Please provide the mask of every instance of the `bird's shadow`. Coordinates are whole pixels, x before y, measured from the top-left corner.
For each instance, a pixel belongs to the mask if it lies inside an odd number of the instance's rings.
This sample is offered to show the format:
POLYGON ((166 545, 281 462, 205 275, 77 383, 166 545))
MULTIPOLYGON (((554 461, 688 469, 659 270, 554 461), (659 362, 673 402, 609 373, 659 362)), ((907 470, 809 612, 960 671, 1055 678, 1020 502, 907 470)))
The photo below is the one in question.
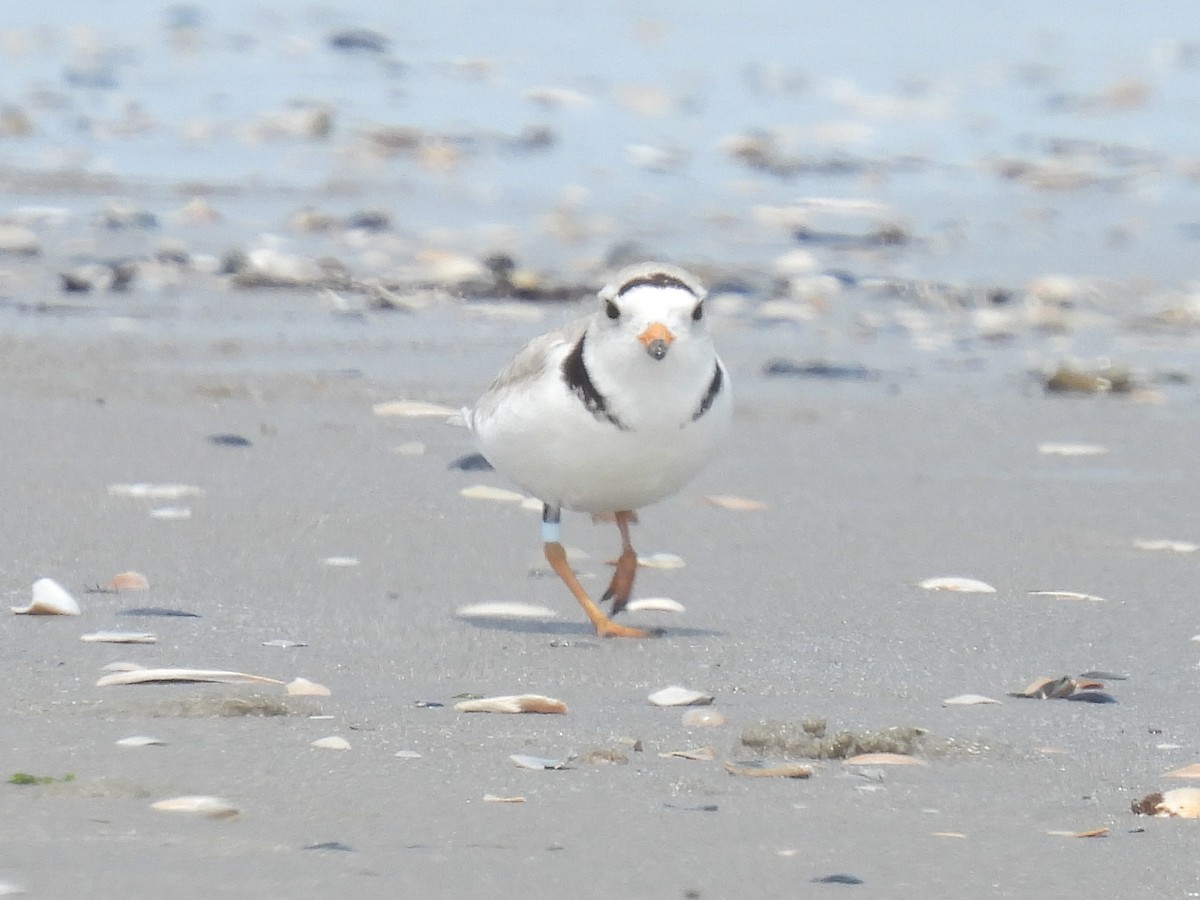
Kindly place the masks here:
MULTIPOLYGON (((530 634, 554 637, 592 637, 599 640, 591 626, 582 622, 535 620, 519 620, 499 618, 475 617, 468 619, 459 617, 458 621, 482 630, 498 631, 516 634, 530 634)), ((649 639, 658 640, 679 637, 693 638, 704 637, 724 637, 725 632, 702 628, 673 626, 654 626, 643 623, 629 623, 637 627, 654 628, 659 627, 663 628, 663 634, 649 639)))

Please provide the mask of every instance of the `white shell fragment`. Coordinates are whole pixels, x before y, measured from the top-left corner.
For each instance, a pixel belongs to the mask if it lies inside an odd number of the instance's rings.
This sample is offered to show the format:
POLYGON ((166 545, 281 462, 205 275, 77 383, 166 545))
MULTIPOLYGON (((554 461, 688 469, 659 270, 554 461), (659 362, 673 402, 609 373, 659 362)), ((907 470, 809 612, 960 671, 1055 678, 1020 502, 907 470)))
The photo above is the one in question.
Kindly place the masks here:
POLYGON ((273 639, 261 642, 262 646, 281 649, 290 649, 304 647, 308 646, 307 643, 295 641, 287 639, 273 639))
POLYGON ((99 679, 95 685, 102 686, 127 685, 158 682, 205 682, 230 684, 253 683, 284 685, 283 681, 267 677, 230 671, 177 668, 158 668, 114 672, 99 679))
POLYGON ((976 579, 952 576, 928 578, 920 583, 919 587, 932 591, 946 591, 976 593, 995 593, 996 589, 985 582, 976 579))
POLYGON ((357 557, 347 556, 331 556, 323 560, 324 565, 333 568, 345 568, 354 567, 360 565, 360 561, 357 557))
POLYGON ((1100 445, 1081 443, 1070 443, 1046 442, 1038 445, 1038 453, 1045 455, 1071 457, 1085 457, 1103 455, 1109 452, 1108 448, 1100 445))
POLYGON ((183 795, 162 800, 152 804, 151 808, 161 811, 178 812, 197 814, 213 818, 232 818, 238 815, 239 810, 227 801, 217 797, 202 795, 183 795))
POLYGON ((1152 794, 1134 804, 1134 811, 1144 815, 1151 815, 1163 817, 1200 818, 1200 788, 1187 787, 1173 789, 1157 794, 1152 794))
POLYGON ((1149 540, 1145 539, 1137 539, 1132 543, 1136 549, 1151 551, 1168 551, 1178 553, 1190 553, 1200 550, 1200 545, 1189 542, 1164 539, 1149 540))
POLYGON ((286 691, 289 696, 329 696, 333 693, 330 688, 302 677, 297 677, 286 685, 286 691))
POLYGON ((19 615, 81 615, 81 610, 78 603, 71 594, 57 582, 50 578, 41 578, 33 583, 31 602, 27 607, 11 607, 12 611, 19 615))
POLYGON ((1104 598, 1094 595, 1074 591, 1052 590, 1040 590, 1038 591, 1029 591, 1029 596, 1042 596, 1051 597, 1057 599, 1074 600, 1090 602, 1106 602, 1104 598))
POLYGON ((669 686, 649 695, 647 699, 652 704, 662 707, 685 706, 703 706, 712 704, 715 698, 702 692, 680 686, 669 686))
POLYGON ((460 490, 460 496, 470 499, 485 500, 500 502, 513 502, 520 503, 525 500, 525 495, 514 491, 483 484, 476 484, 460 490))
POLYGON ((561 770, 567 768, 572 758, 568 757, 559 759, 539 757, 521 754, 514 754, 509 757, 510 761, 519 767, 536 770, 561 770))
POLYGON ((418 752, 410 750, 399 750, 393 755, 397 758, 404 759, 421 759, 423 755, 418 752))
POLYGON ((151 517, 162 520, 189 520, 192 516, 192 512, 189 507, 179 506, 165 506, 152 509, 150 512, 151 517))
POLYGON ((681 724, 685 727, 692 728, 703 727, 712 728, 726 725, 726 717, 719 710, 709 707, 693 707, 685 711, 681 717, 681 724))
POLYGON ((461 701, 454 706, 455 711, 464 712, 523 713, 562 714, 569 712, 566 704, 559 700, 540 695, 521 695, 501 696, 461 701))
POLYGON ((640 612, 653 611, 658 612, 681 613, 685 612, 684 604, 669 598, 642 598, 629 601, 625 610, 632 612, 640 612))
POLYGON ((187 497, 204 495, 203 489, 194 485, 172 483, 158 484, 144 483, 114 484, 108 485, 108 495, 126 497, 159 500, 173 500, 187 497))
POLYGON ((488 793, 483 796, 483 801, 493 803, 506 803, 513 804, 526 802, 526 798, 522 796, 514 796, 504 797, 488 793))
POLYGON ((128 748, 138 748, 150 746, 165 746, 166 742, 158 738, 138 735, 120 739, 115 742, 117 746, 128 748))
POLYGON ((149 644, 156 643, 157 637, 153 633, 143 632, 115 631, 101 631, 81 635, 80 640, 86 642, 118 643, 133 644, 149 644))
POLYGON ((969 693, 954 696, 941 701, 945 705, 968 705, 999 704, 1001 701, 982 695, 969 693))
POLYGON ((547 607, 517 602, 487 602, 460 607, 456 612, 457 617, 468 619, 483 618, 525 620, 539 620, 552 619, 558 616, 557 612, 547 607))
POLYGON ((372 408, 373 413, 378 416, 407 417, 435 417, 444 418, 459 414, 459 409, 429 402, 400 400, 375 403, 372 408))
POLYGON ((843 764, 854 766, 860 765, 865 766, 894 765, 913 766, 923 766, 928 765, 925 761, 911 755, 887 752, 875 752, 873 753, 864 753, 849 757, 843 760, 843 764))
POLYGON ((759 511, 767 509, 768 505, 764 502, 738 496, 728 495, 712 495, 704 498, 706 503, 724 509, 735 511, 759 511))
POLYGON ((345 738, 335 735, 314 740, 311 744, 312 747, 319 749, 337 750, 342 751, 351 749, 351 746, 345 738))
POLYGON ((665 570, 676 569, 685 567, 686 563, 680 556, 674 554, 662 552, 658 552, 645 556, 638 556, 638 565, 645 568, 665 570))

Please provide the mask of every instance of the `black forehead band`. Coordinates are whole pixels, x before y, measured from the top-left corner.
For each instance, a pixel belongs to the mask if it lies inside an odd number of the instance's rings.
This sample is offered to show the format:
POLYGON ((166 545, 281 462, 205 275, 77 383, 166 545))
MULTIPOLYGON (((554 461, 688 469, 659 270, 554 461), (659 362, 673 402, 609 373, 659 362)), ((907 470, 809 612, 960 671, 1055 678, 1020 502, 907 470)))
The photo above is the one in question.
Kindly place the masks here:
POLYGON ((697 296, 694 288, 682 280, 666 273, 658 272, 647 275, 634 277, 622 284, 617 293, 618 298, 635 288, 645 286, 678 288, 686 291, 693 296, 697 296))

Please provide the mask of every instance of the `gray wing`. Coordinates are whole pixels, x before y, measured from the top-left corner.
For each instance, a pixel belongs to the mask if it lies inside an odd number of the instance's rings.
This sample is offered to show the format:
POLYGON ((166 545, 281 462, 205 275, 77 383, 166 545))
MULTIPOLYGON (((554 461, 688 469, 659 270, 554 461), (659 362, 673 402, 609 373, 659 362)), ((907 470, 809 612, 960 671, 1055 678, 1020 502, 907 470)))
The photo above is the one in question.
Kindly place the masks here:
POLYGON ((525 345, 499 374, 466 417, 467 426, 474 430, 477 424, 490 417, 503 402, 506 396, 523 385, 540 377, 558 356, 556 349, 573 346, 585 332, 589 319, 585 317, 574 321, 556 330, 538 336, 525 345))

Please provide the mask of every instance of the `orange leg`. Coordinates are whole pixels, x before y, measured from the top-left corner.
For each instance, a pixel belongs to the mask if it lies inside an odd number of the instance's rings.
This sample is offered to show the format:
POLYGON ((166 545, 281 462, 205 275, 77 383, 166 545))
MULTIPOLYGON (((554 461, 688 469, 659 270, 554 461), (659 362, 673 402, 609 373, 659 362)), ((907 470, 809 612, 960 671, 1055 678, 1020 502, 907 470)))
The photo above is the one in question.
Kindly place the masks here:
POLYGON ((602 601, 612 601, 611 612, 614 616, 625 608, 630 598, 637 570, 637 556, 632 546, 629 531, 629 524, 636 521, 636 515, 630 510, 615 513, 615 520, 621 536, 622 544, 622 553, 618 559, 615 572, 608 588, 602 596, 602 601))
POLYGON ((568 564, 564 548, 557 542, 545 542, 544 547, 545 557, 554 570, 570 590, 588 618, 598 635, 604 637, 616 637, 641 638, 658 636, 663 632, 655 630, 647 630, 623 626, 614 622, 596 606, 578 580, 568 564))

